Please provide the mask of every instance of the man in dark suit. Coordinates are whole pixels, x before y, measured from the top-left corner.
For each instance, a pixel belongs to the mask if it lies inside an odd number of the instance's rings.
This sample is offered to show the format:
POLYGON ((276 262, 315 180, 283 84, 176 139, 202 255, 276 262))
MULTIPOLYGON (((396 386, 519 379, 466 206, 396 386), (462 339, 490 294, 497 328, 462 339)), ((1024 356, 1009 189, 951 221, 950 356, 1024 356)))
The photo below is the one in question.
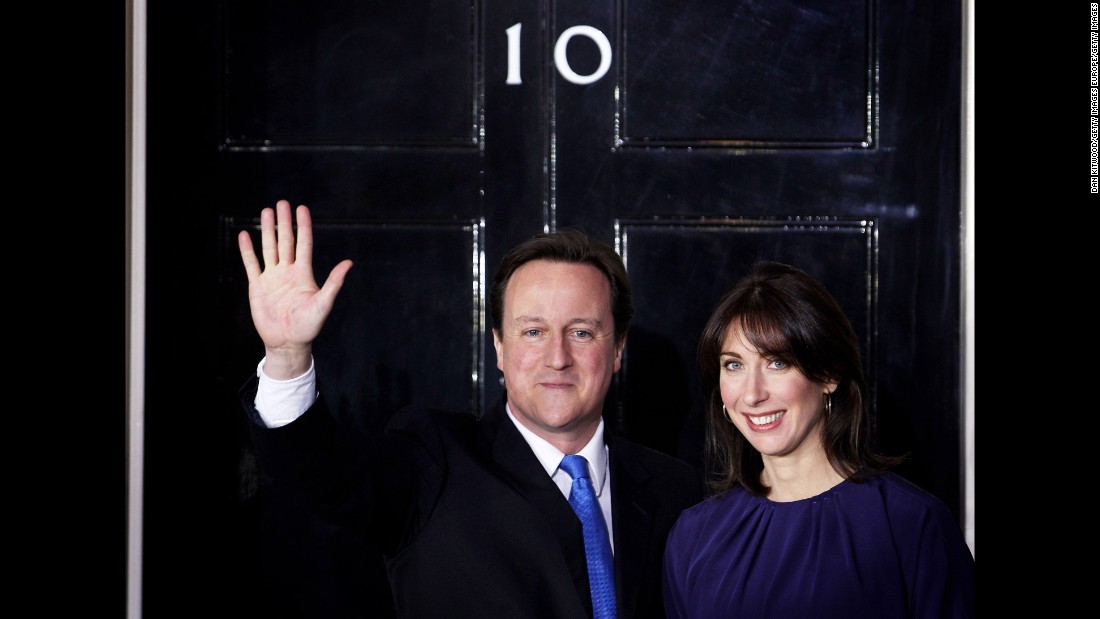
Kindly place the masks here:
POLYGON ((663 617, 661 563, 668 531, 682 510, 703 498, 703 480, 692 466, 603 430, 602 406, 614 373, 618 371, 633 310, 630 284, 623 262, 611 247, 571 230, 537 235, 505 255, 490 290, 494 343, 506 390, 504 400, 478 419, 470 413, 408 408, 396 415, 383 435, 339 430, 316 384, 311 346, 329 314, 352 262, 345 260, 334 267, 321 288, 312 273, 312 226, 308 208, 297 207, 298 238, 295 242, 290 204, 284 200, 261 212, 263 269, 247 230, 238 237, 254 324, 265 346, 265 357, 241 392, 261 466, 328 519, 364 531, 383 553, 399 617, 585 618, 594 616, 582 525, 568 500, 573 479, 559 467, 564 455, 583 455, 614 550, 614 588, 618 617, 663 617))

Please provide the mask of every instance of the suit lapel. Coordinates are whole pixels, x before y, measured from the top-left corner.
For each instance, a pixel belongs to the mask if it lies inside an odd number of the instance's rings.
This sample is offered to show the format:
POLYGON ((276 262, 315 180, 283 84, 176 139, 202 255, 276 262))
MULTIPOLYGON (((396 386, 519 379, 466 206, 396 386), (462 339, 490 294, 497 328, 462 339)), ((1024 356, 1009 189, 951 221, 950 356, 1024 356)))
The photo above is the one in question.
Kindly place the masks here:
POLYGON ((580 521, 559 488, 548 476, 528 444, 508 417, 502 401, 489 410, 477 426, 477 450, 485 459, 487 464, 500 478, 528 501, 536 513, 540 514, 556 538, 579 595, 584 601, 590 599, 582 530, 580 521))
POLYGON ((649 491, 647 481, 651 476, 647 470, 640 465, 641 460, 630 455, 631 446, 605 433, 609 448, 609 461, 611 480, 616 571, 619 575, 620 597, 619 601, 620 613, 624 616, 636 616, 636 606, 644 576, 643 568, 651 563, 654 519, 661 497, 649 491))

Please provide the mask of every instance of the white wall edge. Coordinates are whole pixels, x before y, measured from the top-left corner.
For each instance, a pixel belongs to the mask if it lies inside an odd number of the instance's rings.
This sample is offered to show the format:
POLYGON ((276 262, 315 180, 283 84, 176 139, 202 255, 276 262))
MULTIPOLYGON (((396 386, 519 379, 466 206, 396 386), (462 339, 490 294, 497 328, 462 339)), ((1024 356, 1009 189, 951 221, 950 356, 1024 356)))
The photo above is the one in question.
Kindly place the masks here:
POLYGON ((127 340, 126 344, 127 416, 127 615, 128 619, 140 619, 142 610, 142 576, 144 456, 144 373, 146 277, 145 269, 146 229, 145 179, 146 171, 146 0, 127 0, 126 86, 127 90, 126 122, 127 140, 126 182, 127 186, 126 212, 127 272, 127 340))
POLYGON ((974 18, 973 0, 964 0, 963 31, 963 76, 964 82, 963 117, 963 196, 964 245, 962 253, 963 259, 963 343, 964 431, 963 461, 964 465, 964 533, 971 552, 975 551, 975 341, 975 252, 974 155, 974 18))

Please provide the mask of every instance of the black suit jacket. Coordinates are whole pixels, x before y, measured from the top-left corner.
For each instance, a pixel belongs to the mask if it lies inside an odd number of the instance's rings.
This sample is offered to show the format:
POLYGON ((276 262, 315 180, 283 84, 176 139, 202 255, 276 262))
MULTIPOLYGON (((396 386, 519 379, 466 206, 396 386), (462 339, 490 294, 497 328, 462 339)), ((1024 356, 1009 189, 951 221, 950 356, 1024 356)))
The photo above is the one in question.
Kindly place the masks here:
MULTIPOLYGON (((371 436, 337 428, 322 397, 297 421, 278 429, 265 429, 254 408, 255 377, 242 388, 242 402, 251 419, 251 434, 263 469, 329 520, 362 530, 383 554, 399 617, 583 618, 592 616, 581 523, 498 402, 480 421, 470 414, 424 409, 407 409, 395 415, 384 435, 371 436)), ((702 499, 704 487, 697 469, 672 457, 605 431, 609 452, 616 582, 620 618, 664 618, 661 593, 662 559, 668 531, 682 510, 702 499)))

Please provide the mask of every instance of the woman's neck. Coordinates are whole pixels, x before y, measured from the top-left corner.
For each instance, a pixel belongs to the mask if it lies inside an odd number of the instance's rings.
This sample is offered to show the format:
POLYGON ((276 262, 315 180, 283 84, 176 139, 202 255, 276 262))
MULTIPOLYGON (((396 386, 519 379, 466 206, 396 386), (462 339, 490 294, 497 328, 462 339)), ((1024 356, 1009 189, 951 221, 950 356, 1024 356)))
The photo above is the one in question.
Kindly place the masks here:
POLYGON ((768 499, 778 502, 791 502, 816 496, 840 484, 845 478, 834 469, 822 448, 806 454, 794 454, 778 457, 763 456, 764 469, 761 473, 761 482, 770 488, 768 499))

